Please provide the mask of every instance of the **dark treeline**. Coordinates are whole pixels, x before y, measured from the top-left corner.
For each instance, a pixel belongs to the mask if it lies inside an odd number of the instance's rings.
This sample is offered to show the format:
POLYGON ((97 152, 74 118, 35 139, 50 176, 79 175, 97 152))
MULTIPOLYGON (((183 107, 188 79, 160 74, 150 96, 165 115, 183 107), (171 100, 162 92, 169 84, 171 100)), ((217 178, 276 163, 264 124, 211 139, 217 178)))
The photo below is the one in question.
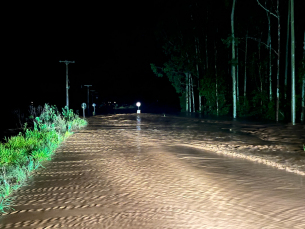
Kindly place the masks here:
POLYGON ((167 77, 180 96, 180 103, 182 111, 191 112, 199 112, 212 115, 232 115, 238 117, 252 116, 279 121, 304 121, 305 49, 305 23, 303 11, 305 5, 303 0, 252 0, 242 1, 234 0, 208 1, 190 0, 175 1, 171 10, 160 15, 158 24, 155 29, 155 37, 162 46, 164 56, 158 62, 150 64, 153 71, 159 77, 167 77))

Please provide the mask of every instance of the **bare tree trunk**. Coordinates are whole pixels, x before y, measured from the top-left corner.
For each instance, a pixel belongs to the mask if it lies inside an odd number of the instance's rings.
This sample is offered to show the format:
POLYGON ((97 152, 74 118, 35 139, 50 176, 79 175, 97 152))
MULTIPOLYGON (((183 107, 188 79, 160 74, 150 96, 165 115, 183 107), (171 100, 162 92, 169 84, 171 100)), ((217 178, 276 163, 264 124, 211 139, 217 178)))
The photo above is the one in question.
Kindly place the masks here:
POLYGON ((207 12, 206 16, 207 14, 206 21, 206 29, 205 44, 206 58, 206 70, 208 70, 208 36, 207 38, 208 30, 208 6, 207 8, 207 12))
POLYGON ((206 68, 208 71, 208 46, 207 33, 206 36, 205 40, 206 48, 206 68))
POLYGON ((189 112, 192 112, 192 107, 191 100, 192 102, 191 97, 191 82, 190 77, 191 79, 191 75, 192 74, 188 73, 188 85, 189 89, 188 87, 189 96, 188 94, 189 98, 189 112))
POLYGON ((237 98, 238 103, 239 101, 239 67, 238 52, 238 43, 236 43, 236 86, 237 98))
MULTIPOLYGON (((232 75, 232 65, 228 65, 228 75, 232 75)), ((232 61, 230 54, 230 52, 228 52, 228 62, 232 61)))
POLYGON ((244 105, 245 107, 246 99, 246 90, 247 74, 247 44, 248 30, 246 34, 246 38, 245 53, 245 67, 244 82, 244 105))
POLYGON ((294 24, 294 0, 291 0, 291 119, 292 125, 295 125, 296 112, 295 107, 295 43, 294 24))
POLYGON ((233 3, 231 15, 231 24, 232 42, 232 74, 233 98, 233 117, 235 120, 236 116, 236 76, 235 69, 236 71, 235 60, 235 43, 234 26, 234 16, 235 6, 236 0, 233 0, 233 3))
POLYGON ((215 89, 216 102, 216 106, 217 116, 219 115, 219 110, 218 95, 218 86, 217 71, 217 50, 216 45, 214 40, 214 49, 215 65, 215 76, 216 80, 215 89))
MULTIPOLYGON (((201 113, 201 102, 200 87, 200 81, 199 70, 198 61, 196 64, 196 68, 198 80, 198 93, 199 99, 198 97, 199 101, 198 101, 199 103, 199 113, 201 113)), ((197 62, 200 58, 199 47, 199 39, 197 38, 195 38, 196 58, 197 62)))
MULTIPOLYGON (((257 0, 258 4, 266 11, 268 24, 268 32, 267 45, 266 45, 269 51, 269 65, 268 63, 269 71, 269 101, 272 101, 272 52, 271 33, 271 19, 270 17, 271 13, 267 8, 267 1, 265 0, 265 7, 260 4, 259 0, 257 0)), ((261 92, 262 90, 262 84, 261 86, 261 92)))
POLYGON ((259 66, 258 70, 259 72, 260 86, 259 90, 261 95, 261 113, 262 115, 263 100, 263 95, 262 97, 263 90, 263 86, 262 88, 263 82, 261 71, 261 52, 260 54, 261 46, 261 36, 258 43, 258 56, 259 56, 258 60, 259 66))
MULTIPOLYGON (((269 101, 272 101, 272 55, 271 51, 272 47, 271 42, 271 27, 270 12, 268 11, 266 11, 268 20, 268 37, 267 44, 269 51, 269 101)), ((266 6, 266 1, 265 4, 266 6)))
POLYGON ((280 63, 280 27, 281 29, 280 25, 280 21, 279 6, 279 0, 277 0, 277 11, 278 27, 278 51, 277 68, 277 92, 276 109, 276 120, 278 123, 279 107, 279 79, 280 63))
POLYGON ((191 78, 191 82, 192 96, 192 108, 193 106, 192 111, 195 112, 196 111, 195 108, 194 91, 194 86, 192 76, 191 78))
MULTIPOLYGON (((303 74, 302 87, 302 107, 301 122, 304 123, 305 111, 305 73, 303 73, 304 75, 303 74)), ((303 63, 305 66, 305 30, 304 32, 304 39, 303 54, 303 63)), ((305 67, 304 65, 303 67, 305 67)))
POLYGON ((290 26, 290 7, 291 5, 290 0, 289 0, 288 5, 288 11, 287 28, 287 32, 286 49, 286 53, 285 70, 285 81, 284 83, 285 87, 284 92, 285 90, 285 101, 287 98, 287 89, 288 73, 288 58, 289 36, 290 30, 289 32, 290 26))
POLYGON ((270 87, 269 85, 270 95, 269 100, 272 101, 272 93, 271 74, 271 44, 270 25, 270 15, 272 15, 278 19, 278 50, 277 54, 278 56, 277 63, 277 88, 276 92, 277 96, 276 101, 276 121, 278 121, 279 105, 279 71, 280 53, 280 21, 279 4, 279 0, 277 0, 277 7, 276 14, 273 13, 268 10, 266 6, 266 0, 265 3, 265 7, 260 4, 259 0, 257 0, 258 4, 267 12, 268 22, 268 44, 270 40, 269 52, 270 58, 269 56, 270 65, 269 63, 270 72, 269 79, 270 87))
POLYGON ((189 99, 189 93, 188 88, 189 90, 188 79, 188 73, 185 73, 186 77, 186 94, 185 92, 186 100, 186 112, 189 112, 189 102, 188 97, 189 99))
MULTIPOLYGON (((200 90, 199 93, 199 113, 203 112, 202 111, 202 98, 200 94, 200 90)), ((198 87, 200 87, 200 81, 198 78, 198 87)))
MULTIPOLYGON (((207 73, 206 64, 205 63, 203 63, 203 72, 205 73, 203 75, 207 73)), ((202 101, 200 100, 201 101, 201 106, 202 106, 202 101)), ((205 100, 203 99, 203 102, 205 102, 205 100)), ((200 98, 203 98, 200 96, 200 98)), ((205 111, 203 110, 203 112, 205 111)), ((203 79, 205 79, 203 78, 203 79)), ((203 76, 204 77, 204 76, 203 76)))

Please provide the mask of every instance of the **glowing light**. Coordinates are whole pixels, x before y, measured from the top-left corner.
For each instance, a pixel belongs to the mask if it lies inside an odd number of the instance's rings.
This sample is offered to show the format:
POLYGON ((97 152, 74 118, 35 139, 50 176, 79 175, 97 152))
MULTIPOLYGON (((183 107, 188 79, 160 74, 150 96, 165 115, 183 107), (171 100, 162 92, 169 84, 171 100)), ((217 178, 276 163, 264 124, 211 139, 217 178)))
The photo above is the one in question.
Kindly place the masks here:
POLYGON ((140 109, 138 108, 142 105, 141 104, 140 102, 137 102, 136 105, 138 107, 137 114, 141 113, 140 109))

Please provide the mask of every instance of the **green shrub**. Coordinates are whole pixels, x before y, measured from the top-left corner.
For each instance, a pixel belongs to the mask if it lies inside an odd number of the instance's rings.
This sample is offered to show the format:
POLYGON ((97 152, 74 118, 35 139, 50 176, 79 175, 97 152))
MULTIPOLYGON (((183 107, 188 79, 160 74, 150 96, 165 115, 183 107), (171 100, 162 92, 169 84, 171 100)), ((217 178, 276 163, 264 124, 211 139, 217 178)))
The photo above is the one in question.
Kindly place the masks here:
POLYGON ((33 128, 29 128, 27 123, 24 124, 24 131, 18 135, 5 140, 7 141, 3 144, 0 144, 0 166, 2 166, 2 175, 0 171, 0 213, 9 207, 11 199, 7 197, 15 190, 21 186, 33 170, 39 167, 41 162, 50 159, 52 154, 56 149, 58 145, 72 134, 72 130, 79 129, 82 127, 87 125, 87 121, 74 114, 73 110, 66 107, 63 110, 62 114, 59 113, 56 106, 45 105, 39 117, 32 116, 33 128))
POLYGON ((66 105, 65 108, 62 108, 62 114, 65 120, 68 122, 74 119, 75 117, 75 115, 72 109, 68 109, 68 108, 66 105))

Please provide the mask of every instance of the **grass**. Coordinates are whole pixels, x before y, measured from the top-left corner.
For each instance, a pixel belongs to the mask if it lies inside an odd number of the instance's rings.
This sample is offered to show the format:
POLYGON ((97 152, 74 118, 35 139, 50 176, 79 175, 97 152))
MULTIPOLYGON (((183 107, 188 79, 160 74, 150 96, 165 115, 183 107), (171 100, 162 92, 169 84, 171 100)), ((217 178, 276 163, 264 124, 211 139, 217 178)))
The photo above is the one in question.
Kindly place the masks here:
POLYGON ((31 116, 29 124, 25 122, 23 130, 19 135, 9 138, 5 138, 5 143, 0 144, 0 214, 4 213, 11 208, 10 206, 13 200, 11 194, 16 190, 22 186, 31 175, 34 170, 40 167, 43 161, 50 160, 53 154, 60 144, 73 133, 72 131, 79 129, 87 125, 87 121, 81 118, 73 112, 73 110, 66 107, 62 109, 61 114, 56 107, 45 104, 45 105, 39 117, 31 116))

